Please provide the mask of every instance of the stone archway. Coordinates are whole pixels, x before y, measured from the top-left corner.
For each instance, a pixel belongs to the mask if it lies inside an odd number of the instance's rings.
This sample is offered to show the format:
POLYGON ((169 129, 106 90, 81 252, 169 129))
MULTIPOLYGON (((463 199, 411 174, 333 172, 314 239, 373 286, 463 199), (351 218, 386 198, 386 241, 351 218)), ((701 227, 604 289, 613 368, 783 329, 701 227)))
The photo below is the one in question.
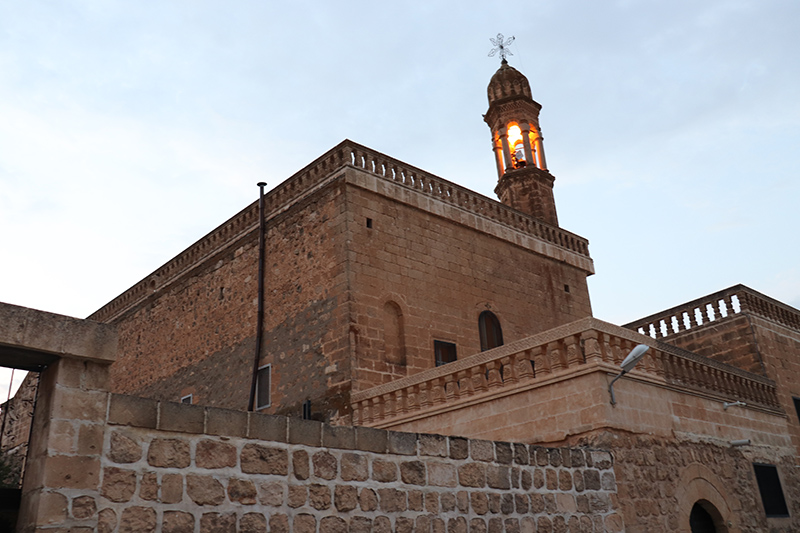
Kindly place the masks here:
POLYGON ((679 515, 679 533, 700 533, 706 531, 712 531, 716 533, 735 533, 739 530, 735 523, 736 516, 728 502, 731 501, 723 483, 711 469, 698 463, 687 466, 682 472, 678 481, 676 496, 679 515), (714 529, 708 529, 708 518, 710 518, 714 529), (695 524, 693 524, 691 518, 694 510, 695 524))

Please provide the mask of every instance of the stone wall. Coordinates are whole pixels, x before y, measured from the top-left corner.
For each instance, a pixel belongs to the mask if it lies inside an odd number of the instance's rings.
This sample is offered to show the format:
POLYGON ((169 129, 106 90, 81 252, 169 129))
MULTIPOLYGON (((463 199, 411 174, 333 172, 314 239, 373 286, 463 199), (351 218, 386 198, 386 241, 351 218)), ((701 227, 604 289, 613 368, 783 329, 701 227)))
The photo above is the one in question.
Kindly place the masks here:
POLYGON ((48 493, 56 506, 46 526, 74 531, 122 532, 296 532, 301 533, 370 532, 490 533, 623 531, 623 524, 617 506, 614 466, 610 452, 589 448, 548 448, 434 435, 390 432, 362 427, 339 427, 298 419, 169 403, 126 396, 110 395, 96 490, 73 491, 53 488, 48 493))

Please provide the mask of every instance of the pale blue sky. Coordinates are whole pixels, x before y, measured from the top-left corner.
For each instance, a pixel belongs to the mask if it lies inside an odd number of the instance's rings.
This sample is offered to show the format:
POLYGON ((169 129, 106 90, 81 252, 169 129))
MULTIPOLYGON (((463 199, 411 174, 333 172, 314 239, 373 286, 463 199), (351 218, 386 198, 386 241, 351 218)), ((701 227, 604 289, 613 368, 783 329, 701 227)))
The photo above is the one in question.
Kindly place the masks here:
POLYGON ((588 238, 597 273, 590 281, 595 316, 620 324, 740 282, 800 308, 798 229, 800 118, 800 3, 791 0, 659 1, 535 0, 515 3, 483 1, 397 2, 144 1, 140 2, 0 0, 0 297, 2 301, 80 317, 87 316, 255 199, 261 179, 274 186, 346 137, 492 197, 496 178, 488 128, 480 117, 487 109, 486 86, 500 61, 486 57, 497 32, 516 37, 509 63, 529 77, 535 99, 542 104, 541 123, 562 227, 588 238))

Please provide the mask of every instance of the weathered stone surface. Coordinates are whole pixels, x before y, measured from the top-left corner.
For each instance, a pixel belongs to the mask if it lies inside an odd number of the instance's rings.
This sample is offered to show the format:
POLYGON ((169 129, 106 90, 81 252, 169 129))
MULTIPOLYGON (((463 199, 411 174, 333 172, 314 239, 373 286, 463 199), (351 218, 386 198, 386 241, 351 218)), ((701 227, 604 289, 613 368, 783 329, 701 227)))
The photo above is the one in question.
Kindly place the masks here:
POLYGON ((414 433, 405 433, 392 431, 388 433, 387 446, 388 453, 398 455, 415 455, 417 451, 417 435, 414 433))
POLYGON ((166 468, 184 468, 190 466, 190 448, 188 442, 178 439, 170 439, 156 438, 150 444, 148 451, 148 463, 152 466, 166 468))
POLYGON ((269 520, 269 529, 270 533, 289 533, 289 517, 285 514, 279 513, 275 513, 270 515, 269 520))
POLYGON ((467 523, 465 517, 457 517, 448 519, 448 533, 467 533, 467 523))
POLYGON ((231 502, 236 502, 243 505, 254 505, 256 502, 256 488, 253 482, 247 479, 230 479, 228 482, 227 493, 231 502))
POLYGON ((504 520, 505 533, 520 533, 520 526, 519 519, 515 518, 508 518, 504 520))
POLYGON ((305 485, 293 485, 288 487, 288 505, 292 508, 297 508, 305 505, 307 500, 308 490, 305 485))
POLYGON ((511 444, 507 442, 495 442, 495 459, 497 463, 504 464, 511 464, 513 460, 513 453, 511 444))
POLYGON ((337 511, 342 512, 346 512, 355 509, 358 505, 358 490, 356 487, 348 485, 336 485, 334 492, 334 501, 337 511))
POLYGON ((489 533, 503 533, 503 524, 501 518, 494 517, 489 519, 488 530, 489 533))
POLYGON ((210 513, 205 513, 201 516, 200 523, 200 533, 236 533, 236 515, 232 513, 220 513, 212 512, 210 513))
POLYGON ((312 458, 314 472, 314 476, 326 480, 331 480, 335 478, 337 473, 337 462, 335 457, 331 454, 325 451, 321 451, 314 454, 312 458))
MULTIPOLYGON (((536 526, 535 519, 531 517, 526 517, 521 518, 520 525, 520 529, 521 533, 536 533, 536 526)), ((584 533, 579 530, 578 533, 584 533)))
POLYGON ((435 492, 429 492, 425 494, 425 508, 428 513, 434 514, 438 514, 440 509, 439 495, 435 492))
POLYGON ((469 533, 486 533, 487 529, 485 520, 481 518, 474 518, 470 520, 470 526, 469 533))
POLYGON ((449 493, 442 493, 440 497, 441 508, 443 512, 450 512, 456 509, 456 499, 454 494, 447 492, 449 493))
POLYGON ((469 511, 469 493, 465 491, 460 491, 456 493, 456 501, 457 507, 460 513, 467 514, 469 511))
POLYGON ((195 455, 195 463, 197 467, 207 469, 215 469, 227 467, 235 467, 237 462, 237 454, 236 447, 228 443, 218 441, 210 439, 204 439, 197 443, 195 455))
POLYGON ((378 516, 373 522, 373 533, 392 533, 391 523, 388 517, 382 516, 378 516))
POLYGON ((118 463, 132 463, 138 461, 142 456, 142 446, 133 438, 120 431, 113 431, 110 438, 110 448, 108 456, 111 461, 118 463))
POLYGON ((273 507, 282 505, 284 498, 284 483, 273 482, 275 483, 264 483, 260 485, 259 501, 262 505, 275 506, 273 507))
POLYGON ((494 461, 494 442, 474 439, 470 441, 470 456, 473 460, 485 462, 490 462, 494 461))
POLYGON ((497 465, 488 465, 486 472, 486 481, 488 486, 495 489, 507 490, 511 488, 510 479, 510 470, 507 466, 497 465))
POLYGON ((486 486, 486 465, 483 463, 479 463, 469 462, 458 467, 458 479, 461 486, 478 488, 486 486))
POLYGON ((458 437, 448 437, 449 447, 449 458, 457 460, 466 459, 469 454, 469 448, 468 444, 469 442, 466 438, 458 437))
POLYGON ((294 517, 293 522, 292 533, 316 533, 316 518, 309 514, 299 514, 294 517))
POLYGON ((308 479, 310 475, 309 456, 307 451, 303 450, 295 450, 292 454, 292 468, 295 479, 302 480, 308 479))
POLYGON ((162 533, 194 533, 195 519, 191 513, 180 511, 169 510, 164 512, 162 526, 162 533))
POLYGON ((284 449, 274 448, 251 443, 244 446, 241 453, 240 459, 242 472, 253 474, 263 474, 288 475, 288 452, 284 449))
POLYGON ((586 469, 583 473, 585 489, 588 490, 601 490, 600 475, 599 471, 592 469, 586 469))
POLYGON ((486 494, 481 492, 472 492, 470 495, 470 500, 473 512, 479 515, 485 515, 489 510, 489 502, 488 498, 486 494))
POLYGON ((431 531, 434 533, 445 533, 446 529, 446 525, 443 519, 439 518, 433 518, 431 521, 431 531))
POLYGON ((191 474, 186 476, 187 494, 197 505, 220 505, 225 499, 225 490, 221 482, 210 476, 191 474))
POLYGON ((331 507, 331 490, 327 485, 317 484, 313 484, 309 486, 309 503, 314 509, 321 510, 327 509, 331 507))
POLYGON ((421 456, 448 457, 447 442, 447 437, 439 435, 425 434, 419 434, 419 452, 421 456))
POLYGON ((103 469, 103 482, 101 488, 101 494, 110 501, 117 502, 129 502, 135 492, 136 486, 136 475, 135 471, 122 469, 114 467, 107 467, 103 469))
POLYGON ((344 519, 334 516, 328 516, 320 519, 319 533, 347 533, 348 530, 347 523, 344 519))
POLYGON ((411 490, 407 492, 408 500, 408 509, 414 511, 424 511, 424 493, 420 490, 411 490))
POLYGON ((521 488, 526 491, 530 490, 533 484, 532 473, 528 470, 523 470, 521 474, 521 488))
POLYGON ((346 453, 342 455, 341 462, 341 478, 345 481, 365 481, 369 476, 368 459, 362 454, 346 453))
POLYGON ((381 512, 392 513, 404 511, 407 509, 407 503, 406 492, 391 488, 383 488, 377 490, 380 503, 381 512))
POLYGON ((400 464, 400 472, 402 481, 407 484, 418 485, 426 485, 426 472, 425 463, 418 461, 405 461, 400 464))
POLYGON ((530 463, 529 450, 527 445, 523 444, 513 444, 513 460, 514 464, 521 465, 529 465, 530 463))
POLYGON ((142 475, 139 493, 140 498, 150 501, 154 501, 158 499, 158 485, 157 474, 153 472, 147 472, 142 475))
POLYGON ((388 432, 385 430, 360 426, 356 426, 355 431, 356 449, 363 451, 378 453, 385 453, 388 446, 388 432))
POLYGON ((365 512, 377 510, 378 506, 378 499, 377 495, 374 490, 366 488, 362 488, 360 492, 359 497, 359 503, 361 510, 365 512))
POLYGON ((512 494, 508 493, 503 493, 501 496, 501 513, 505 514, 509 514, 513 513, 514 509, 514 498, 512 494))
POLYGON ((249 513, 242 516, 239 525, 239 533, 267 533, 267 521, 264 515, 260 513, 249 513))
POLYGON ((552 523, 550 519, 546 516, 538 517, 538 526, 537 533, 552 533, 552 523))
POLYGON ((428 485, 443 487, 457 487, 457 474, 455 466, 453 464, 437 461, 429 461, 427 464, 428 485))
POLYGON ((171 504, 181 502, 183 498, 183 476, 180 474, 163 474, 161 484, 161 496, 160 500, 162 503, 171 504))
POLYGON ((372 466, 372 479, 379 482, 391 482, 396 481, 398 477, 397 470, 397 466, 395 462, 375 459, 372 466))
POLYGON ((414 523, 413 519, 406 517, 402 516, 398 516, 395 520, 395 533, 413 533, 414 523))
POLYGON ((517 513, 522 515, 527 514, 529 507, 529 500, 527 496, 523 494, 514 494, 514 503, 515 509, 517 513))
POLYGON ((98 533, 112 533, 116 529, 117 523, 117 515, 113 509, 108 508, 101 510, 98 514, 98 525, 97 529, 98 533))
POLYGON ((151 533, 155 531, 156 527, 156 512, 153 508, 135 506, 126 508, 122 512, 119 525, 119 533, 151 533))
POLYGON ((91 518, 96 514, 97 510, 95 499, 90 496, 80 496, 72 499, 72 516, 77 519, 87 519, 91 518))
POLYGON ((371 533, 372 529, 372 521, 370 518, 358 516, 355 516, 350 519, 349 528, 349 533, 371 533))

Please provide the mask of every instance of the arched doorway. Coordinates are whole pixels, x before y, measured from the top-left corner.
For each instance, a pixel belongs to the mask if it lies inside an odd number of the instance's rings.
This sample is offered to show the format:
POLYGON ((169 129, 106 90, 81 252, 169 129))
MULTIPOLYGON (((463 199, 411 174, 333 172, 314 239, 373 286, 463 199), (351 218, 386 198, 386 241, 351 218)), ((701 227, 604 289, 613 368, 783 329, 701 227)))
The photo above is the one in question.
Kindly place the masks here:
POLYGON ((690 514, 690 523, 691 533, 718 533, 713 517, 709 513, 698 501, 693 507, 690 514))

